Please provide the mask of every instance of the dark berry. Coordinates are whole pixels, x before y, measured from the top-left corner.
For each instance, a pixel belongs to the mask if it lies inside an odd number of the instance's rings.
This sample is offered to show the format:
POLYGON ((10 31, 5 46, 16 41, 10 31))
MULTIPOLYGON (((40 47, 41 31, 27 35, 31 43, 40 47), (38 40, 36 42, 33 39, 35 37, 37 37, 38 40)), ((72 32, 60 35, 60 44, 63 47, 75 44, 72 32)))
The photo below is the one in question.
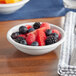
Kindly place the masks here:
POLYGON ((45 41, 45 44, 48 45, 52 44, 57 42, 58 40, 55 36, 51 35, 50 36, 49 35, 45 41))
POLYGON ((28 33, 34 31, 35 29, 34 28, 31 28, 27 31, 28 33))
POLYGON ((26 40, 21 40, 20 43, 24 45, 28 45, 27 44, 26 40))
POLYGON ((20 34, 26 34, 27 32, 27 27, 23 26, 22 25, 19 29, 20 34))
POLYGON ((18 37, 19 33, 20 32, 14 32, 16 33, 12 33, 11 37, 14 39, 16 39, 18 37))
POLYGON ((36 42, 36 41, 32 43, 31 46, 38 46, 39 45, 38 42, 36 42))
POLYGON ((50 29, 48 29, 45 31, 46 35, 46 36, 50 36, 52 32, 50 29))
POLYGON ((54 33, 50 34, 54 36, 57 38, 59 37, 58 34, 54 33))
POLYGON ((40 28, 40 24, 41 26, 40 22, 35 22, 33 26, 34 29, 36 29, 40 28))
POLYGON ((19 43, 23 40, 26 40, 22 37, 18 37, 14 40, 19 43))

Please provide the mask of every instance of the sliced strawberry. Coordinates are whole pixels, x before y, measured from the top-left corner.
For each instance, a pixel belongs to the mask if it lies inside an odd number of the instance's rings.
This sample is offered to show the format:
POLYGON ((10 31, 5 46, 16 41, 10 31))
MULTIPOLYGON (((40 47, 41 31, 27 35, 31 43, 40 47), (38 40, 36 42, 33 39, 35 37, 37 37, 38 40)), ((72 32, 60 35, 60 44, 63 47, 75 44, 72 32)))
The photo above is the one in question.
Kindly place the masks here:
POLYGON ((48 29, 50 29, 50 27, 49 23, 43 22, 40 27, 40 28, 45 27, 48 29))
POLYGON ((37 40, 39 44, 39 46, 44 46, 45 44, 46 37, 45 33, 41 30, 37 30, 37 40))
POLYGON ((36 35, 36 31, 38 31, 37 30, 33 31, 29 33, 27 33, 27 37, 29 34, 33 34, 36 35))
POLYGON ((42 27, 42 28, 37 29, 40 30, 44 32, 48 29, 46 27, 42 27))
POLYGON ((26 35, 23 34, 19 34, 21 35, 18 35, 18 37, 24 37, 22 38, 26 39, 26 35))
POLYGON ((30 25, 25 25, 27 28, 28 29, 32 28, 32 26, 30 25))
POLYGON ((28 35, 31 33, 35 34, 37 37, 37 30, 42 30, 40 31, 46 32, 44 31, 48 28, 45 27, 41 27, 43 28, 40 28, 27 34, 28 35))
POLYGON ((36 40, 36 38, 35 34, 31 33, 27 35, 26 40, 27 44, 30 45, 36 40))

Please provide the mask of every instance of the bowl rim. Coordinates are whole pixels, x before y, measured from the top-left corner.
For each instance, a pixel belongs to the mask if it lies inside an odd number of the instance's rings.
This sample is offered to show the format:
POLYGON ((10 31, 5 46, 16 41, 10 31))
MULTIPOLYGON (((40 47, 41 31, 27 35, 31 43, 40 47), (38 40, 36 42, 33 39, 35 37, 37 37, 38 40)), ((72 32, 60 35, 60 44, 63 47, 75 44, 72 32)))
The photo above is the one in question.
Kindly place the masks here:
MULTIPOLYGON (((36 49, 40 49, 52 47, 59 45, 64 42, 65 38, 65 33, 63 29, 58 26, 57 26, 53 24, 49 23, 50 25, 55 27, 60 30, 60 32, 64 33, 62 34, 62 38, 57 42, 53 44, 44 46, 33 46, 23 45, 14 41, 9 34, 13 28, 17 28, 15 27, 25 25, 28 23, 23 23, 18 25, 17 25, 11 28, 7 33, 7 40, 12 44, 20 47, 23 48, 36 49)), ((32 23, 32 24, 36 22, 28 22, 29 23, 27 24, 32 23)), ((42 23, 41 21, 40 23, 42 23)), ((48 22, 47 21, 47 23, 48 23, 48 22)))
POLYGON ((11 7, 16 6, 27 3, 27 2, 31 0, 23 0, 21 1, 20 1, 16 3, 4 4, 0 4, 0 7, 11 7))

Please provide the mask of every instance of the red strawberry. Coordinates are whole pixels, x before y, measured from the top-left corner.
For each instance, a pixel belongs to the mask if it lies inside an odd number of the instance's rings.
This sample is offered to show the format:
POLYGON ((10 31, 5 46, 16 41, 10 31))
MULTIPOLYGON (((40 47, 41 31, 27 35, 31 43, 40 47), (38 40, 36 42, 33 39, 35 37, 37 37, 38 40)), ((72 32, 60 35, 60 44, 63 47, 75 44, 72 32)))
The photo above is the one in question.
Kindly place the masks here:
POLYGON ((40 28, 27 34, 27 35, 31 33, 35 34, 36 36, 37 34, 37 30, 40 30, 45 32, 46 28, 47 27, 43 27, 41 28, 40 28))
POLYGON ((44 46, 45 44, 46 37, 45 33, 41 30, 37 30, 37 40, 39 44, 39 46, 44 46))
POLYGON ((53 28, 52 33, 54 33, 58 34, 58 35, 60 39, 61 35, 60 32, 56 29, 54 29, 53 28))
POLYGON ((28 29, 32 28, 32 26, 30 25, 25 25, 27 28, 28 29))
POLYGON ((36 40, 36 38, 35 34, 31 33, 27 35, 26 40, 27 44, 30 45, 36 40))
POLYGON ((27 37, 29 34, 34 34, 36 37, 36 32, 38 30, 33 31, 29 33, 27 33, 27 37))
POLYGON ((40 30, 44 32, 48 29, 46 27, 42 27, 42 28, 37 29, 40 30))
POLYGON ((48 29, 50 29, 50 25, 48 23, 44 22, 43 22, 40 27, 40 28, 45 27, 48 29))
POLYGON ((19 34, 21 35, 18 35, 18 37, 24 37, 22 38, 26 39, 26 35, 23 34, 19 34))

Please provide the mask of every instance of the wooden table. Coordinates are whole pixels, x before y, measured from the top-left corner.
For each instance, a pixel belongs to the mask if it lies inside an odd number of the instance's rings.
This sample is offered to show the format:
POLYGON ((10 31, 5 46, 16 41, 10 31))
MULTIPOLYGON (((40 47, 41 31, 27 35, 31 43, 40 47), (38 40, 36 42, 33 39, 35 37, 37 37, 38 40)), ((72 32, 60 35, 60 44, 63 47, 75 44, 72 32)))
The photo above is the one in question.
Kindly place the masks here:
POLYGON ((52 52, 41 56, 31 56, 23 53, 19 51, 12 45, 7 41, 6 36, 8 30, 14 26, 18 24, 29 22, 34 22, 38 21, 37 22, 39 21, 44 22, 48 22, 59 26, 62 27, 64 22, 64 17, 60 17, 56 18, 49 18, 33 19, 24 20, 8 21, 0 22, 0 76, 58 76, 57 71, 58 57, 56 53, 55 52, 55 51, 57 52, 58 52, 57 48, 56 50, 52 52))

